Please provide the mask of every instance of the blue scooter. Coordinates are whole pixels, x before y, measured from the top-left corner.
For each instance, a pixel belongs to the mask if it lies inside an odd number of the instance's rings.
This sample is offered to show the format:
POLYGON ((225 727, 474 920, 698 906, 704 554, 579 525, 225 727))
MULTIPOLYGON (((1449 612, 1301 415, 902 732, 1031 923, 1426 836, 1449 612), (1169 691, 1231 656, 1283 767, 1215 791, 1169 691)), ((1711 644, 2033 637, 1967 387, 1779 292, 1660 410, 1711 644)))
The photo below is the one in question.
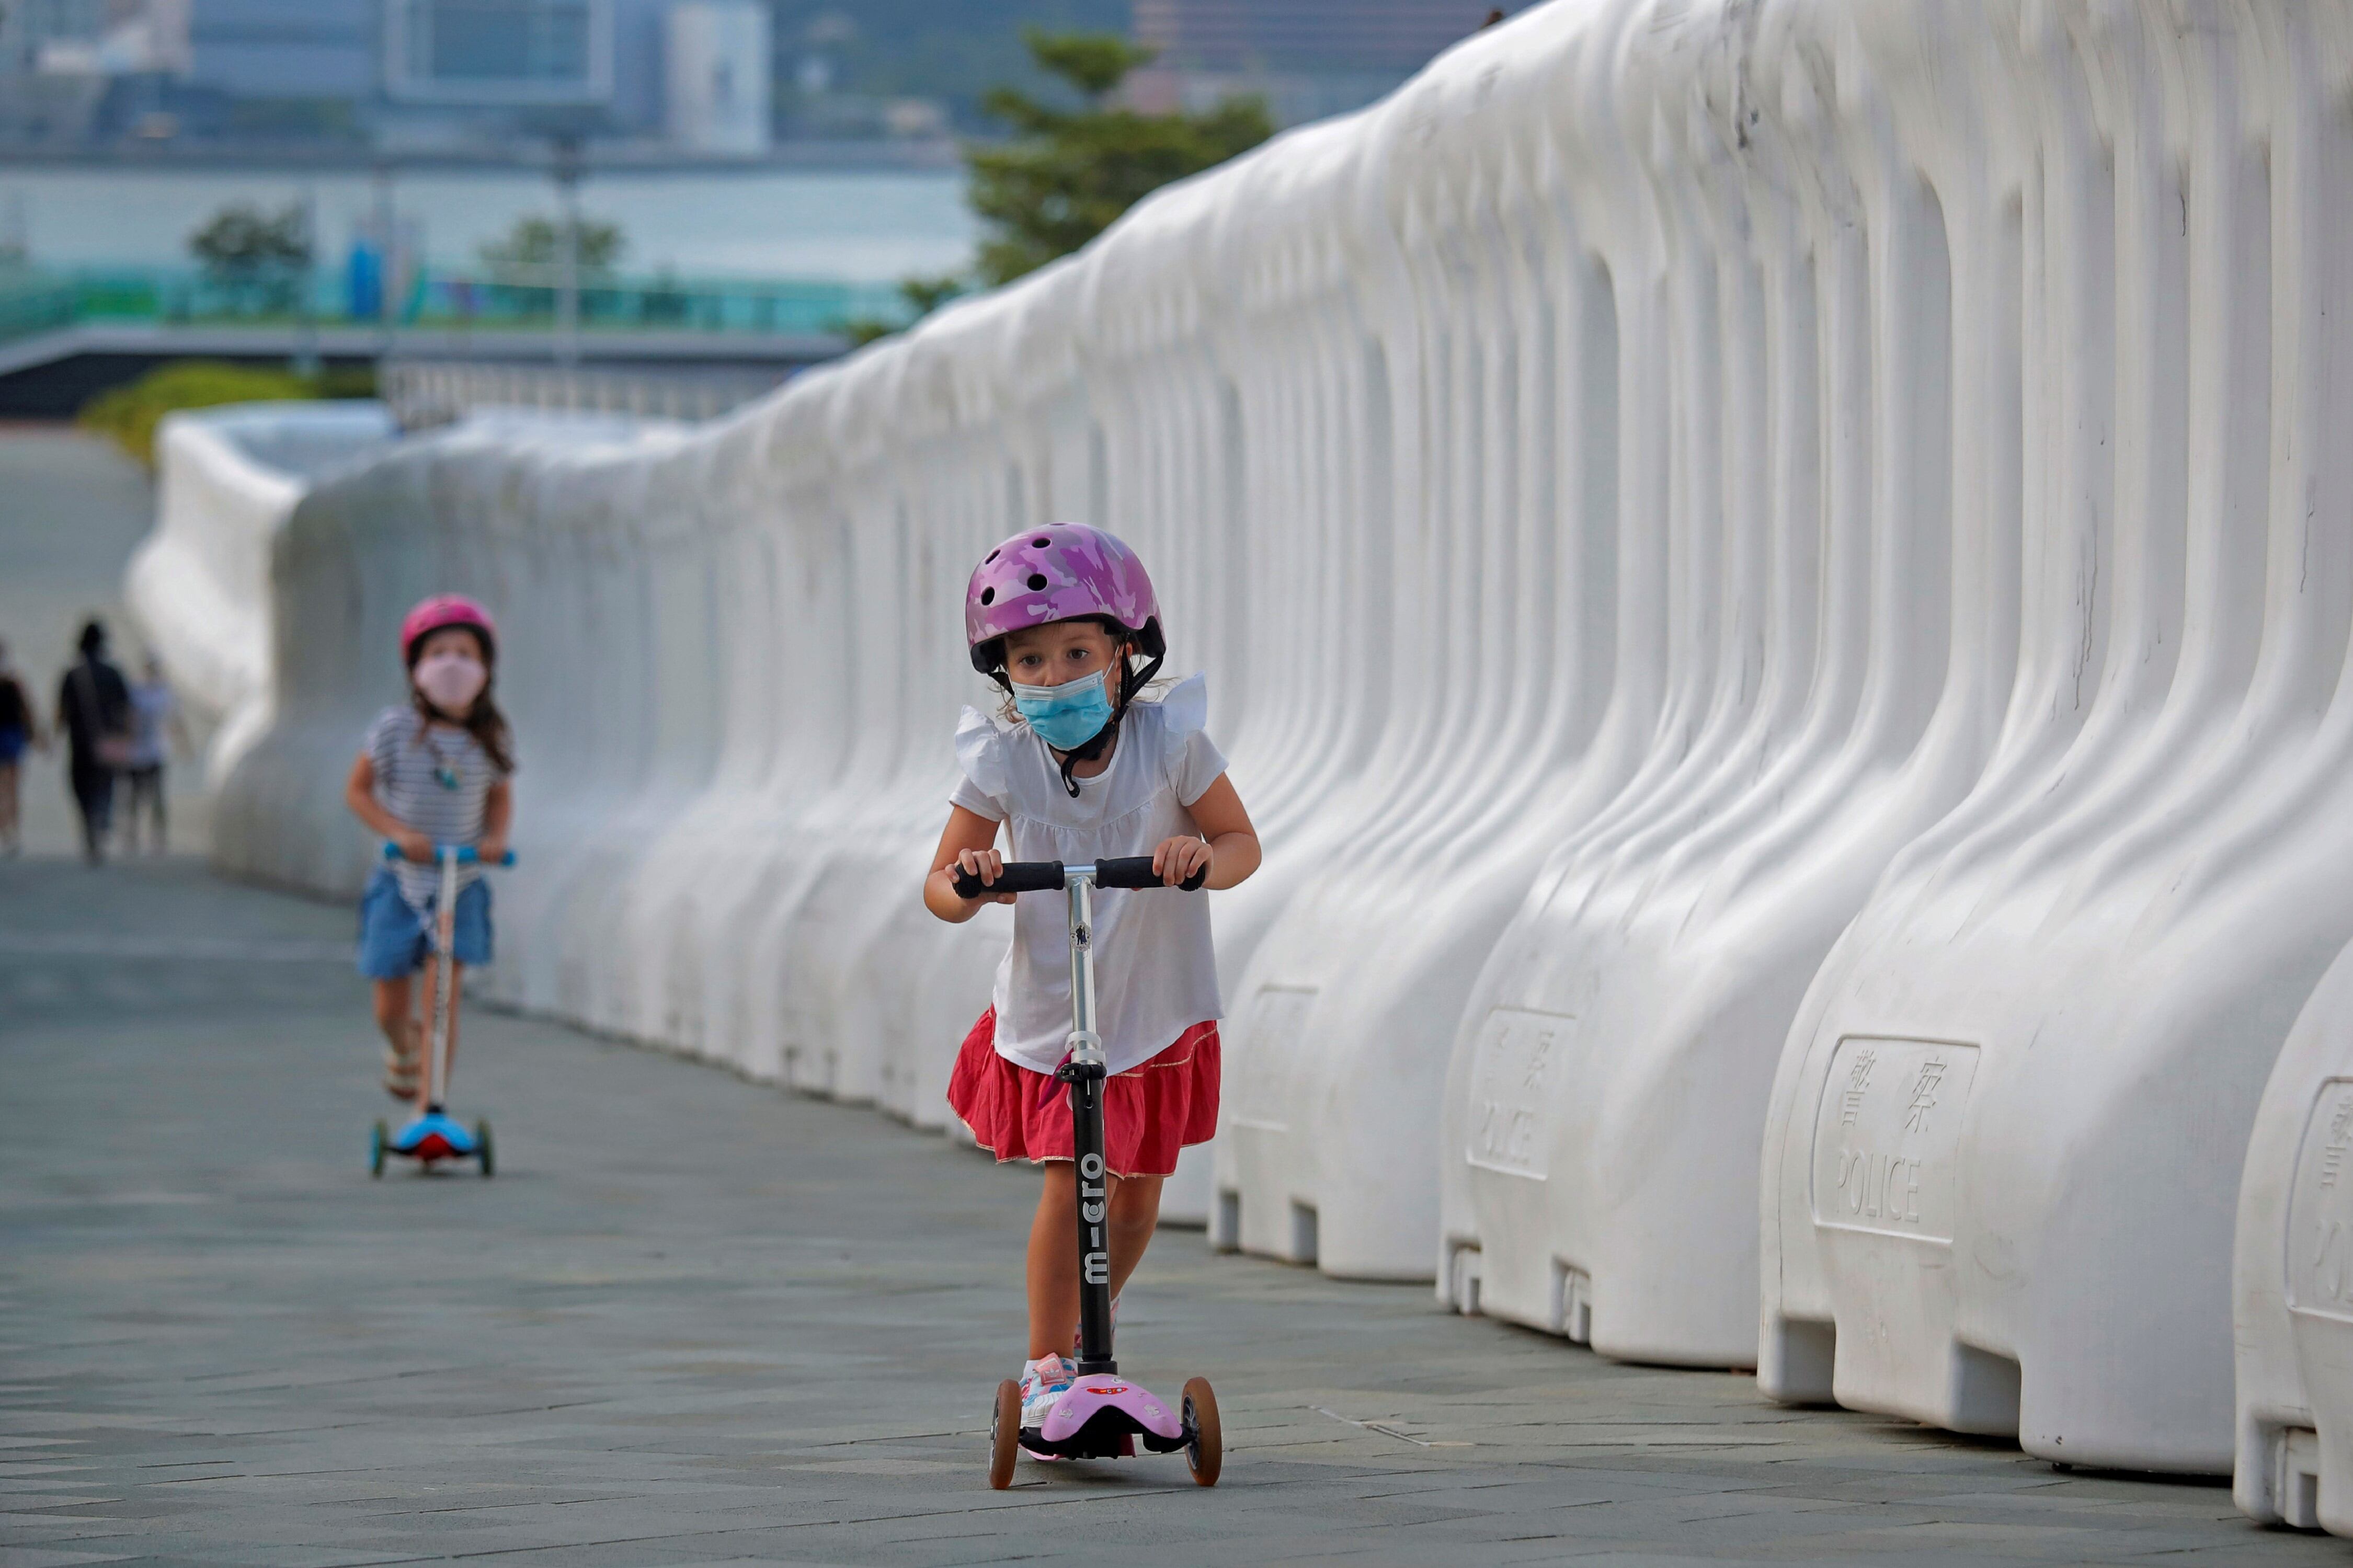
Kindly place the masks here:
MULTIPOLYGON (((427 1169, 441 1160, 474 1160, 486 1179, 495 1173, 491 1128, 480 1119, 470 1131, 446 1114, 441 1102, 448 1065, 449 1017, 453 976, 448 956, 453 951, 459 868, 480 860, 474 847, 444 845, 435 847, 441 879, 435 912, 434 950, 444 961, 436 964, 432 1046, 427 1063, 427 1110, 394 1133, 381 1118, 375 1122, 371 1137, 371 1175, 381 1178, 389 1155, 413 1159, 427 1169)), ((398 860, 402 852, 396 843, 384 845, 385 859, 398 860)), ((498 863, 512 867, 515 857, 510 849, 498 863)))

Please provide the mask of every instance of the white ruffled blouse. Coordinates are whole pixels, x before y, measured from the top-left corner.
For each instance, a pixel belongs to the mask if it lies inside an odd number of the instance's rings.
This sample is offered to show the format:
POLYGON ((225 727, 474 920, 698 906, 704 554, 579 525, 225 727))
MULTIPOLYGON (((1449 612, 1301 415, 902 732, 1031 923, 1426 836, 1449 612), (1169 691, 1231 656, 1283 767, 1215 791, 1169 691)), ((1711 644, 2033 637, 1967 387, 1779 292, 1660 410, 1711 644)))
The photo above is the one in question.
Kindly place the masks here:
MULTIPOLYGON (((952 803, 1006 825, 1005 858, 1087 863, 1119 856, 1148 855, 1166 837, 1198 834, 1189 806, 1227 771, 1227 761, 1202 731, 1207 716, 1206 683, 1198 674, 1177 684, 1160 700, 1137 702, 1125 715, 1110 766, 1096 777, 1076 779, 1080 795, 1072 799, 1050 750, 1023 721, 1010 723, 967 707, 955 734, 963 776, 952 803)), ((1111 889, 1095 892, 1097 1027, 1114 1074, 1143 1064, 1196 1024, 1221 1017, 1207 896, 1171 889, 1111 889)), ((997 970, 994 994, 997 1053, 1022 1067, 1050 1074, 1064 1058, 1071 1025, 1066 901, 1059 895, 1029 894, 1016 900, 1014 941, 997 970)))

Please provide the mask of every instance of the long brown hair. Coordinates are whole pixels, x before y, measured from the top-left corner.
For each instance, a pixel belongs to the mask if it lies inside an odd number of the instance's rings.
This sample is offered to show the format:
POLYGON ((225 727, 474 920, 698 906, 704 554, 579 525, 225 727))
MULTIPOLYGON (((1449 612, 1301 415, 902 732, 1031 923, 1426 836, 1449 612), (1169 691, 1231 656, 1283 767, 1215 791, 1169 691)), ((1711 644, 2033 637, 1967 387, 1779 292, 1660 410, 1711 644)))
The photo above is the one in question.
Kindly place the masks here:
MULTIPOLYGON (((495 683, 495 653, 489 640, 476 626, 461 626, 451 628, 469 632, 477 643, 488 679, 460 722, 502 774, 514 772, 508 722, 491 697, 495 683)), ((411 680, 411 701, 419 717, 418 735, 421 740, 428 725, 443 717, 411 680)), ((408 668, 412 676, 426 638, 420 637, 411 649, 408 668)))

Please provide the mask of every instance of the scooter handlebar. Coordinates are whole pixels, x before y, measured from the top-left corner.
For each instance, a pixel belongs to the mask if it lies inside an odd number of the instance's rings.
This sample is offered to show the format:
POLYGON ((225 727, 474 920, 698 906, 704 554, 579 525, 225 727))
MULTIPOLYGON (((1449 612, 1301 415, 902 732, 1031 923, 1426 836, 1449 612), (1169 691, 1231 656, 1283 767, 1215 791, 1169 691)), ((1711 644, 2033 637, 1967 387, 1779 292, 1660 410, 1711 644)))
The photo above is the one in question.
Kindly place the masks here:
MULTIPOLYGON (((1060 890, 1065 885, 1064 863, 1059 861, 1024 862, 1004 862, 995 883, 984 885, 977 877, 956 867, 953 883, 958 896, 969 900, 997 893, 1060 890)), ((1142 889, 1165 886, 1161 878, 1154 872, 1151 856, 1112 858, 1095 863, 1093 881, 1097 887, 1142 889)), ((1206 866, 1180 885, 1182 890, 1198 890, 1207 879, 1206 866)))
MULTIPOLYGON (((440 856, 453 856, 460 865, 479 864, 480 858, 475 846, 436 846, 437 861, 440 856)), ((387 861, 398 860, 404 858, 404 852, 396 842, 387 840, 383 844, 382 856, 387 861)), ((496 863, 502 867, 511 867, 516 863, 515 852, 509 847, 496 863)))

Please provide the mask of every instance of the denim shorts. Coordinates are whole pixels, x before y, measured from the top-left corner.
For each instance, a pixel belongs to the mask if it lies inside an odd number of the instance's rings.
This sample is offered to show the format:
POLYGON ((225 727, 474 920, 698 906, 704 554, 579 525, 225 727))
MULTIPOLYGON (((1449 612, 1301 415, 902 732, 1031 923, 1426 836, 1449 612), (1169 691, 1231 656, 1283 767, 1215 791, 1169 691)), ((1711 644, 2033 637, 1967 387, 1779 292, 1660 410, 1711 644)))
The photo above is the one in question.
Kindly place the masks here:
POLYGON ((15 726, 0 727, 0 766, 14 765, 19 763, 26 749, 27 733, 23 728, 15 726))
MULTIPOLYGON (((359 973, 374 980, 403 979, 420 969, 431 947, 431 908, 421 917, 402 897, 395 871, 380 867, 372 877, 361 899, 357 962, 359 973)), ((488 964, 493 956, 490 887, 479 879, 459 891, 455 910, 453 944, 457 960, 468 967, 488 964)))

